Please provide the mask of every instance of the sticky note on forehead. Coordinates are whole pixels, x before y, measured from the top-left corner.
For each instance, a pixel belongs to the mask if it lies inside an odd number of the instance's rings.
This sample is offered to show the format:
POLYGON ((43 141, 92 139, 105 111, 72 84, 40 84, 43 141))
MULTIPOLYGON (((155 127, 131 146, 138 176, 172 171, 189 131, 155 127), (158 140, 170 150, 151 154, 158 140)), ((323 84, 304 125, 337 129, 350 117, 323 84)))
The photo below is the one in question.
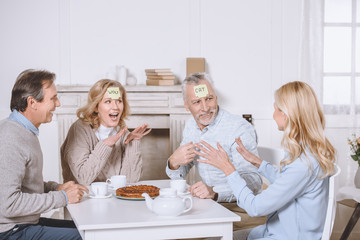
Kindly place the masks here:
POLYGON ((119 99, 121 96, 119 87, 109 87, 107 90, 109 97, 109 98, 114 99, 119 99))
POLYGON ((206 85, 204 84, 199 84, 201 85, 194 86, 194 91, 195 95, 199 98, 206 97, 208 94, 208 90, 206 85))

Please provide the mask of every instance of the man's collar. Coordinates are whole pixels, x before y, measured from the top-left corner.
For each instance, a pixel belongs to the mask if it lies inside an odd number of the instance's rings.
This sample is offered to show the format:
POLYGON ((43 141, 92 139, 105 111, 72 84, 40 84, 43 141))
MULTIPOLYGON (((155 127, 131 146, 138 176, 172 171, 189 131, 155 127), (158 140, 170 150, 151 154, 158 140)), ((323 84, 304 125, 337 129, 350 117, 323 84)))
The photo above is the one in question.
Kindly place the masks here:
POLYGON ((34 126, 33 123, 22 114, 16 110, 12 110, 14 111, 10 114, 8 119, 14 121, 18 123, 38 136, 39 134, 39 129, 34 126))

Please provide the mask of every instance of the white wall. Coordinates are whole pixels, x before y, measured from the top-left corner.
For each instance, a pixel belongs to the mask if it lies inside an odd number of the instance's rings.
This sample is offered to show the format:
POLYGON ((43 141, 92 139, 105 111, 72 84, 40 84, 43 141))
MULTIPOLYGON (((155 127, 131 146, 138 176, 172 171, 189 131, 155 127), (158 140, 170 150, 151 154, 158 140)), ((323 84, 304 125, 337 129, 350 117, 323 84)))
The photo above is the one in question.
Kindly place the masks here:
MULTIPOLYGON (((273 91, 286 82, 297 80, 301 1, 297 0, 153 0, 30 0, 0 0, 0 82, 0 118, 7 117, 10 112, 9 107, 11 89, 17 75, 23 70, 29 68, 42 68, 55 72, 57 76, 57 84, 92 84, 110 72, 115 70, 115 66, 121 64, 127 67, 130 74, 136 77, 139 83, 145 83, 144 68, 171 68, 179 80, 185 77, 185 57, 206 57, 207 71, 211 74, 220 98, 220 105, 236 114, 251 113, 254 119, 254 125, 257 131, 260 145, 279 147, 281 137, 272 118, 273 91)), ((40 139, 44 154, 44 179, 59 179, 57 124, 55 118, 52 123, 40 127, 40 139)), ((336 125, 328 129, 329 136, 338 150, 340 156, 339 160, 346 170, 342 172, 340 185, 345 185, 352 181, 355 169, 348 168, 346 138, 352 130, 345 127, 339 129, 336 125)))
POLYGON ((20 72, 28 68, 42 68, 49 69, 55 72, 59 72, 59 30, 58 26, 59 18, 58 4, 57 1, 42 1, 38 0, 30 1, 17 0, 13 1, 7 0, 2 0, 0 3, 0 67, 1 91, 0 98, 0 106, 1 116, 7 116, 9 112, 9 103, 11 94, 11 90, 17 76, 20 72))
MULTIPOLYGON (((260 0, 254 1, 218 0, 155 0, 151 1, 143 0, 123 1, 115 0, 98 1, 92 0, 30 0, 2 0, 0 4, 0 52, 1 80, 3 86, 0 90, 0 117, 5 118, 9 113, 9 104, 11 89, 17 75, 23 70, 29 68, 43 68, 57 73, 57 84, 92 84, 110 72, 115 70, 115 66, 122 64, 126 66, 130 74, 136 77, 139 83, 145 83, 144 68, 171 68, 180 82, 185 76, 185 57, 206 57, 207 71, 211 74, 220 98, 220 105, 236 114, 251 113, 259 136, 259 144, 278 146, 281 135, 276 129, 272 117, 273 92, 284 82, 295 80, 296 74, 299 25, 299 7, 297 1, 276 1, 260 0)), ((44 175, 46 179, 58 179, 58 171, 54 167, 58 154, 56 121, 48 125, 41 126, 40 140, 42 144, 45 158, 44 175)))

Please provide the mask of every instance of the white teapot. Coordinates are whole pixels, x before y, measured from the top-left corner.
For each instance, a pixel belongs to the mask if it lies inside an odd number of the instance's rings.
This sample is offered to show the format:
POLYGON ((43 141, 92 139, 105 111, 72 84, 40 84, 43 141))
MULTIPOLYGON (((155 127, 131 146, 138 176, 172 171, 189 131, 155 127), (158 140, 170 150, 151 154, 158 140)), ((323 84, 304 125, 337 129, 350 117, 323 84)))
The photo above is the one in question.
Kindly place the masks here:
POLYGON ((166 216, 173 217, 189 211, 192 207, 192 198, 189 196, 182 198, 178 197, 177 194, 176 189, 170 188, 164 188, 160 189, 160 196, 153 200, 150 197, 147 193, 143 193, 142 196, 145 197, 147 207, 156 214, 160 216, 166 216), (189 201, 190 205, 187 209, 186 207, 186 201, 189 201))

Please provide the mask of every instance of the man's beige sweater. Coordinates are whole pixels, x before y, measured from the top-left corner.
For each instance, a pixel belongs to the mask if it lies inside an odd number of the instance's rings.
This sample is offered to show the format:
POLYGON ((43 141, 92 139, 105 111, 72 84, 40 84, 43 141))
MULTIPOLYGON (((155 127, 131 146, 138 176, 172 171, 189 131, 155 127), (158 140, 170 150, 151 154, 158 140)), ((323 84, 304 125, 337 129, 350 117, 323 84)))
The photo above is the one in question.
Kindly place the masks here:
POLYGON ((0 216, 0 232, 4 232, 11 229, 17 224, 35 224, 39 221, 40 214, 55 208, 64 207, 66 203, 65 195, 60 191, 56 191, 58 184, 54 182, 44 182, 42 173, 43 167, 43 158, 41 148, 37 136, 32 132, 16 122, 11 120, 6 119, 0 122, 0 216))
POLYGON ((140 140, 135 140, 125 145, 124 142, 129 132, 121 137, 114 146, 110 147, 102 141, 98 140, 93 129, 88 124, 84 124, 81 120, 77 120, 70 128, 67 136, 61 148, 61 158, 64 182, 72 180, 84 185, 89 185, 93 182, 104 181, 114 175, 127 175, 127 182, 133 183, 139 181, 142 169, 142 159, 140 151, 140 140))

